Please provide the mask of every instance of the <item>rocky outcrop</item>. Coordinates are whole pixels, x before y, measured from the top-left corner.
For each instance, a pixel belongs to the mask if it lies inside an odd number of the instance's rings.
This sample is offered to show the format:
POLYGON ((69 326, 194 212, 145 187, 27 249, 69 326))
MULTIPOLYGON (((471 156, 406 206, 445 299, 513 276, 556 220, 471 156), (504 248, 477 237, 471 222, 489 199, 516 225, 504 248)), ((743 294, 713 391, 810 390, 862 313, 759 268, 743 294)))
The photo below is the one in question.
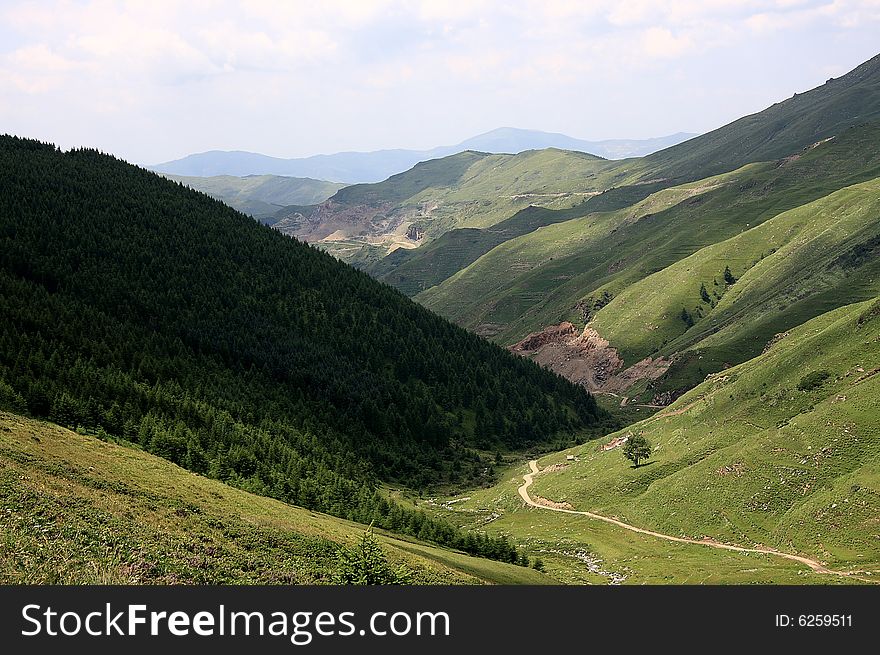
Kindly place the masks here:
POLYGON ((680 396, 682 392, 678 391, 664 391, 654 395, 651 400, 651 404, 657 406, 665 406, 669 405, 680 396))
POLYGON ((671 361, 664 358, 647 358, 627 368, 617 350, 588 324, 581 333, 570 321, 531 334, 510 348, 513 352, 532 358, 535 362, 592 391, 614 393, 624 391, 640 380, 646 379, 655 380, 669 369, 671 361))
POLYGON ((305 214, 297 213, 290 217, 296 220, 289 221, 287 216, 273 226, 278 230, 309 242, 315 242, 327 239, 332 236, 336 239, 380 235, 392 232, 399 226, 403 219, 393 214, 391 203, 381 203, 373 205, 361 204, 343 204, 330 199, 316 206, 305 214))
POLYGON ((564 322, 556 326, 550 326, 539 332, 532 333, 516 344, 511 347, 512 351, 531 354, 548 344, 553 343, 570 343, 570 338, 577 334, 577 328, 570 322, 564 322))
POLYGON ((407 228, 405 235, 409 239, 415 241, 421 240, 424 237, 425 231, 413 224, 407 228))

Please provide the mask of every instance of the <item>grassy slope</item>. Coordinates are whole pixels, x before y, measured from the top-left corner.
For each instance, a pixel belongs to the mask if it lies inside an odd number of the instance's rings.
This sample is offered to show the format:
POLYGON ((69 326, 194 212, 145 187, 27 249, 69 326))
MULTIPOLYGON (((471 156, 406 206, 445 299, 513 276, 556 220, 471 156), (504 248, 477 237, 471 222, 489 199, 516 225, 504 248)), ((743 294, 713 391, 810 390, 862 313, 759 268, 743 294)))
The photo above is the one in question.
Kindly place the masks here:
POLYGON ((543 561, 549 574, 566 584, 610 584, 612 575, 625 576, 623 584, 841 584, 849 581, 838 577, 813 574, 805 567, 776 557, 720 551, 702 546, 674 543, 635 533, 600 521, 525 506, 516 492, 528 467, 523 464, 492 489, 468 493, 466 501, 455 503, 453 511, 439 510, 450 520, 457 520, 464 525, 485 525, 485 530, 508 534, 521 550, 543 561))
POLYGON ((482 324, 499 325, 498 341, 511 343, 529 332, 565 319, 578 321, 582 318, 574 308, 579 301, 607 292, 615 296, 626 287, 714 243, 728 239, 784 211, 812 201, 848 185, 880 176, 880 159, 877 146, 880 141, 880 123, 850 130, 833 140, 802 153, 800 157, 781 166, 774 163, 752 164, 727 174, 657 192, 630 207, 608 212, 599 212, 531 232, 500 245, 441 284, 418 295, 417 299, 433 310, 471 329, 482 324))
MULTIPOLYGON (((734 237, 708 247, 626 288, 595 315, 593 326, 632 362, 659 351, 675 353, 695 344, 700 350, 714 349, 713 362, 737 362, 760 353, 769 338, 836 306, 880 295, 880 261, 873 255, 880 242, 880 178, 843 189, 819 200, 788 211, 734 237), (690 330, 680 318, 681 309, 685 307, 697 322, 690 330), (739 280, 728 288, 722 276, 727 265, 739 280), (700 297, 701 284, 705 285, 710 300, 709 304, 700 297)), ((706 370, 714 370, 706 361, 706 370)))
MULTIPOLYGON (((541 227, 569 220, 585 214, 584 202, 563 210, 532 205, 520 210, 511 217, 487 228, 457 228, 444 233, 438 238, 416 249, 399 249, 364 269, 370 274, 411 296, 440 283, 494 248, 511 239, 541 227)), ((356 264, 350 258, 349 263, 356 264)))
POLYGON ((731 170, 750 162, 771 160, 787 156, 806 146, 842 132, 849 127, 880 119, 880 54, 839 78, 830 80, 816 88, 775 104, 761 112, 744 117, 726 126, 646 157, 643 162, 652 176, 660 172, 664 177, 694 179, 731 170))
MULTIPOLYGON (((455 225, 466 227, 486 227, 511 215, 516 210, 496 194, 510 179, 523 180, 547 178, 558 181, 545 190, 578 191, 584 181, 596 176, 603 182, 595 190, 610 189, 605 193, 589 198, 582 208, 584 213, 621 209, 645 198, 648 194, 670 186, 731 171, 748 163, 785 157, 828 137, 840 134, 848 128, 880 118, 880 57, 876 57, 843 77, 774 105, 763 111, 743 118, 719 129, 644 158, 604 164, 598 171, 580 171, 578 161, 567 164, 573 175, 549 170, 554 167, 553 157, 536 151, 514 159, 516 171, 503 171, 492 166, 476 167, 473 172, 479 184, 471 182, 472 190, 463 195, 472 200, 476 188, 482 201, 475 217, 459 220, 475 210, 460 203, 455 207, 457 220, 436 221, 443 230, 428 232, 433 237, 455 225)), ((370 273, 410 293, 414 293, 438 284, 492 248, 523 233, 495 234, 466 230, 459 234, 451 234, 449 240, 404 253, 396 253, 372 265, 370 273)))
POLYGON ((647 218, 669 209, 685 200, 703 194, 724 179, 706 181, 660 191, 632 206, 610 212, 599 212, 548 226, 502 244, 442 284, 416 296, 419 302, 461 324, 472 328, 483 323, 501 324, 505 329, 498 340, 509 342, 524 329, 520 326, 541 327, 552 322, 545 319, 545 307, 554 305, 553 298, 562 294, 566 296, 563 315, 570 315, 575 301, 582 296, 580 284, 572 282, 576 275, 599 264, 595 271, 600 277, 609 273, 601 266, 617 260, 619 251, 608 248, 608 239, 621 230, 625 230, 647 218), (574 296, 564 292, 575 284, 574 296))
MULTIPOLYGON (((191 473, 136 448, 111 444, 46 423, 0 412, 0 583, 258 583, 279 584, 328 582, 336 561, 337 544, 353 544, 363 533, 363 526, 258 496, 191 473)), ((406 564, 418 583, 465 584, 480 583, 539 584, 551 581, 548 577, 529 569, 468 556, 421 543, 380 534, 381 543, 392 562, 406 564)))
MULTIPOLYGON (((335 193, 329 211, 335 206, 343 211, 353 206, 384 206, 387 215, 403 214, 426 234, 427 243, 455 228, 487 228, 512 217, 519 211, 534 205, 556 209, 567 209, 583 202, 592 195, 624 180, 634 179, 638 173, 630 163, 607 161, 588 154, 552 149, 509 155, 492 155, 470 151, 422 163, 381 183, 352 185, 335 193)), ((398 252, 383 264, 377 275, 390 271, 400 264, 398 252)), ((344 256, 364 259, 352 252, 344 256)))
MULTIPOLYGON (((658 415, 610 436, 603 442, 632 430, 644 433, 654 447, 651 463, 634 469, 618 449, 605 452, 593 443, 540 458, 540 467, 559 465, 564 468, 535 478, 531 497, 541 496, 669 534, 694 537, 707 536, 745 546, 760 544, 817 558, 838 571, 863 571, 880 578, 880 408, 877 404, 880 376, 871 374, 880 363, 880 301, 867 301, 825 313, 795 330, 762 355, 710 378, 658 415), (797 389, 805 374, 826 369, 831 376, 813 390, 797 389), (566 455, 575 455, 579 461, 567 462, 566 455)), ((438 506, 438 512, 464 525, 480 525, 506 533, 530 555, 542 557, 553 577, 569 582, 608 584, 611 573, 627 576, 624 583, 800 583, 840 584, 848 580, 810 572, 803 566, 770 556, 731 553, 700 546, 676 544, 622 530, 599 521, 524 506, 516 492, 527 466, 512 466, 498 485, 473 492, 451 506, 438 506)))
POLYGON ((280 209, 294 205, 313 205, 324 201, 346 185, 320 180, 269 175, 239 177, 229 176, 199 177, 164 175, 169 178, 224 202, 238 210, 258 218, 270 217, 277 213, 280 209))
MULTIPOLYGON (((650 463, 634 470, 617 449, 605 453, 594 446, 575 449, 581 460, 558 473, 536 478, 535 493, 673 534, 712 537, 745 545, 757 543, 811 555, 839 568, 864 568, 880 574, 880 409, 877 405, 880 383, 875 371, 880 361, 880 300, 845 306, 816 318, 799 327, 760 356, 709 378, 661 413, 627 430, 644 433, 655 449, 650 463), (806 374, 827 370, 829 377, 813 389, 798 388, 806 374)), ((562 453, 540 460, 542 466, 565 460, 562 453)))

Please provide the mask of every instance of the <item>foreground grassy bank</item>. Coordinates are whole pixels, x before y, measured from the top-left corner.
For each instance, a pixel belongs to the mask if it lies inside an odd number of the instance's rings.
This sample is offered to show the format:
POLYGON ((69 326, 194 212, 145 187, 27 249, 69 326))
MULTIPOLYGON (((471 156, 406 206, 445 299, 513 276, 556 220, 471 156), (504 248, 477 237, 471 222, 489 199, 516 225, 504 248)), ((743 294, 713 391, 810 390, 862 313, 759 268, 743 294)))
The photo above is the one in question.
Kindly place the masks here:
MULTIPOLYGON (((329 582, 338 562, 338 546, 354 544, 363 534, 364 526, 252 494, 188 472, 169 462, 132 447, 104 442, 51 424, 0 412, 0 583, 69 584, 172 584, 176 583, 269 584, 320 584, 329 582)), ((418 584, 539 584, 554 580, 530 569, 469 556, 418 542, 380 534, 380 542, 392 564, 406 566, 418 584)))

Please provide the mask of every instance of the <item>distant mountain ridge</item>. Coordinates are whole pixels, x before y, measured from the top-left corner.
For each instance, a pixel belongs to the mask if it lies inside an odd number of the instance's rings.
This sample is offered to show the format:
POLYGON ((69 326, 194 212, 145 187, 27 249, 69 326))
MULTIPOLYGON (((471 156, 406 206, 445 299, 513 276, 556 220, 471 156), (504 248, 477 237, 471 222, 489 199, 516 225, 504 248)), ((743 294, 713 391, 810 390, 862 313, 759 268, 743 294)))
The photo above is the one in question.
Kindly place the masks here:
POLYGON ((492 153, 505 153, 516 154, 524 151, 553 148, 585 152, 608 159, 616 159, 644 156, 687 140, 697 135, 688 133, 678 133, 666 136, 641 140, 627 139, 613 139, 598 141, 587 141, 556 133, 505 127, 472 137, 458 144, 425 150, 390 149, 367 152, 344 152, 300 158, 285 159, 244 151, 211 151, 189 155, 183 158, 154 165, 148 168, 166 174, 205 177, 228 175, 241 177, 251 175, 276 175, 302 177, 350 184, 379 182, 393 175, 409 169, 417 163, 470 150, 492 153))
POLYGON ((323 202, 346 185, 307 178, 266 175, 259 175, 240 177, 231 176, 193 177, 168 174, 164 174, 167 178, 204 193, 229 205, 235 209, 259 219, 273 215, 284 208, 296 205, 311 205, 323 202))

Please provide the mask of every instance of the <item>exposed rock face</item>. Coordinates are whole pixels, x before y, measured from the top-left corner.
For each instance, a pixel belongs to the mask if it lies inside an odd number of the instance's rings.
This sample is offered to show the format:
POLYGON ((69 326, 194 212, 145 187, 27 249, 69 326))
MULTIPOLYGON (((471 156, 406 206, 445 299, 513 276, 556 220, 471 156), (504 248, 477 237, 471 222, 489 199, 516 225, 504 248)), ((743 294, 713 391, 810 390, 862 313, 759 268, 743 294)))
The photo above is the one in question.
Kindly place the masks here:
POLYGON ((663 391, 665 392, 658 393, 653 396, 651 402, 652 405, 661 405, 665 406, 670 404, 680 396, 682 392, 670 391, 663 391))
POLYGON ((571 322, 564 322, 556 326, 551 326, 539 332, 533 333, 518 343, 510 347, 512 351, 525 356, 594 392, 622 392, 641 379, 657 379, 669 368, 671 361, 664 358, 647 358, 625 369, 618 352, 588 324, 581 334, 571 322))
POLYGON ((423 238, 424 234, 424 230, 420 229, 415 225, 410 225, 406 232, 406 237, 413 241, 417 241, 423 238))
POLYGON ((550 326, 539 332, 532 333, 524 339, 510 348, 514 351, 531 354, 548 344, 553 343, 567 343, 572 340, 569 338, 576 336, 577 330, 573 324, 569 322, 564 322, 557 326, 550 326))
POLYGON ((363 235, 383 234, 393 231, 402 221, 402 217, 389 217, 388 214, 392 208, 391 203, 382 203, 375 205, 345 205, 330 199, 315 207, 308 215, 295 214, 296 221, 285 222, 287 218, 275 224, 276 229, 309 242, 320 241, 334 235, 347 238, 363 235))

